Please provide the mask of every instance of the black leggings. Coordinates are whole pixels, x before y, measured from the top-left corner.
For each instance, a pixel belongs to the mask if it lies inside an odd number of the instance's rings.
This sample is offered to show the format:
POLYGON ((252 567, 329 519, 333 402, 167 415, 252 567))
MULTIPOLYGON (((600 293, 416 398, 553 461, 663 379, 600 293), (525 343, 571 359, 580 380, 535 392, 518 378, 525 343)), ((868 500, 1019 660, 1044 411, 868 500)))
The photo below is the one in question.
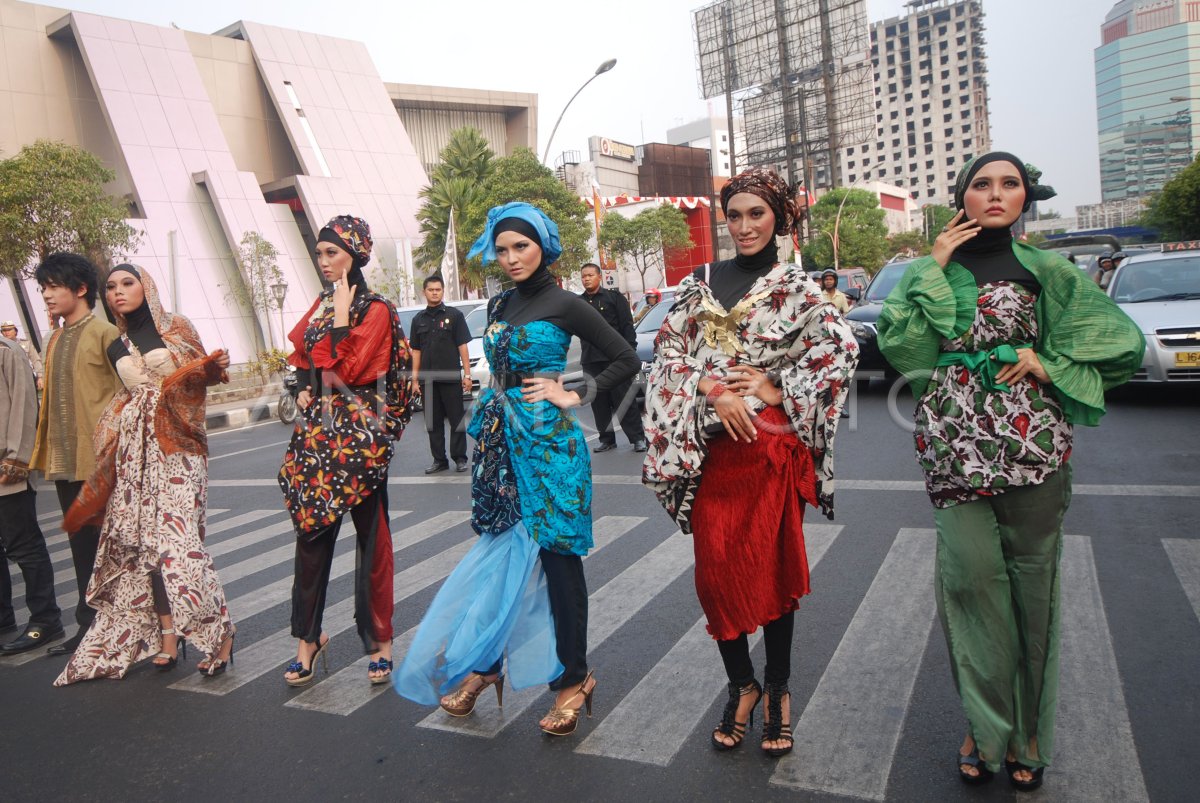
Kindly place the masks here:
MULTIPOLYGON (((794 618, 794 612, 790 612, 763 626, 766 661, 764 683, 786 683, 790 676, 790 663, 794 618)), ((755 678, 746 633, 733 640, 718 640, 717 644, 730 682, 743 686, 750 684, 755 678)))
MULTIPOLYGON (((577 555, 565 555, 541 549, 540 560, 546 575, 548 593, 555 632, 557 657, 564 668, 563 673, 548 685, 554 691, 581 683, 587 677, 587 637, 588 595, 581 557, 577 555)), ((475 671, 482 675, 492 675, 501 671, 504 658, 503 654, 490 668, 475 671)))

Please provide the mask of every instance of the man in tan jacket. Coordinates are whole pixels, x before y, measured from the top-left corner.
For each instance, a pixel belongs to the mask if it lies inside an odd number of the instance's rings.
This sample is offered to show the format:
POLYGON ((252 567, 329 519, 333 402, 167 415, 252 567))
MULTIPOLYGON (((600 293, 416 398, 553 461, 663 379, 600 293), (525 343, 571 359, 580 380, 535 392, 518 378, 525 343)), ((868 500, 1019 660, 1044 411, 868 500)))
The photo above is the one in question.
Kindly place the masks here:
POLYGON ((54 594, 54 571, 43 534, 37 522, 36 493, 28 481, 37 407, 34 375, 28 359, 20 344, 0 336, 0 562, 0 630, 15 629, 15 612, 12 606, 12 585, 7 563, 11 561, 19 566, 25 582, 25 598, 30 620, 19 637, 0 646, 0 655, 11 655, 35 649, 63 634, 60 611, 54 594))
MULTIPOLYGON (((53 480, 64 515, 95 468, 96 459, 92 440, 99 418, 122 385, 106 353, 108 345, 119 336, 116 327, 94 312, 100 280, 98 270, 87 258, 74 253, 55 253, 46 258, 34 272, 50 315, 62 320, 45 347, 42 405, 31 468, 42 471, 47 480, 53 480)), ((78 590, 75 617, 80 629, 74 637, 47 650, 52 655, 71 655, 96 615, 85 599, 98 547, 100 528, 90 525, 68 535, 78 590)))

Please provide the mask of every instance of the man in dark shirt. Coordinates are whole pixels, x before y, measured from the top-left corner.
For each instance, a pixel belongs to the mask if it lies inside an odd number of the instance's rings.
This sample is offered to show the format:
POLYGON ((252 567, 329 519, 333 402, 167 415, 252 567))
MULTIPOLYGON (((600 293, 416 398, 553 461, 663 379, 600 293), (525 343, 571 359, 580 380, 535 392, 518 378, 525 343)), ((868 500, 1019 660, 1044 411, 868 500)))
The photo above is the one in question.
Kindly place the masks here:
POLYGON ((424 473, 428 475, 448 470, 444 427, 448 421, 451 429, 450 454, 458 472, 465 472, 468 468, 466 435, 463 425, 464 410, 463 395, 471 393, 472 385, 468 348, 471 337, 463 313, 443 303, 444 283, 440 275, 434 274, 424 280, 423 289, 428 307, 413 318, 409 342, 412 352, 412 381, 414 391, 420 390, 425 398, 424 412, 433 462, 424 473))
MULTIPOLYGON (((616 449, 615 433, 612 428, 612 417, 615 410, 619 416, 622 430, 637 452, 647 451, 647 444, 641 422, 640 413, 635 403, 630 379, 606 391, 598 391, 592 403, 600 443, 592 450, 598 453, 616 449)), ((612 327, 635 349, 637 341, 630 307, 625 297, 616 292, 601 287, 601 274, 598 265, 588 263, 581 268, 581 276, 585 291, 580 296, 601 314, 607 323, 612 327)), ((583 341, 581 353, 582 368, 587 377, 596 376, 609 365, 598 349, 583 341)))

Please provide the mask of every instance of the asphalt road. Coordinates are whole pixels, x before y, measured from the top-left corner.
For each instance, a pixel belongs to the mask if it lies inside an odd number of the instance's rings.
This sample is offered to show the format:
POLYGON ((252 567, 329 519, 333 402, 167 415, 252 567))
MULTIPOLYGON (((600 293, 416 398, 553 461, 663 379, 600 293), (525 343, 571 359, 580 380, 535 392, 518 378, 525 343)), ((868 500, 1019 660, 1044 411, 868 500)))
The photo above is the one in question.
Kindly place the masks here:
MULTIPOLYGON (((330 673, 306 690, 288 689, 280 677, 295 648, 287 635, 292 540, 274 477, 289 429, 274 422, 211 437, 210 545, 239 629, 234 667, 224 677, 204 682, 194 674, 195 654, 167 675, 140 664, 125 680, 50 687, 64 661, 42 657, 0 659, 0 798, 7 800, 496 800, 1002 800, 1015 796, 1001 777, 981 790, 960 785, 952 758, 964 730, 932 601, 932 516, 903 422, 912 401, 891 405, 879 384, 856 395, 855 413, 837 437, 837 520, 811 516, 807 525, 813 592, 798 612, 791 689, 797 751, 779 762, 764 757, 751 738, 741 750, 717 754, 708 744, 723 703, 723 678, 716 649, 705 634, 691 578, 691 546, 637 481, 640 459, 627 447, 594 457, 596 549, 585 563, 591 596, 590 655, 598 680, 594 714, 571 738, 549 738, 535 724, 552 699, 544 690, 506 691, 503 714, 486 694, 472 717, 458 721, 398 697, 386 686, 371 691, 348 609, 352 592, 350 542, 342 541, 329 596, 330 673)), ((1131 390, 1116 393, 1101 427, 1078 431, 1073 459, 1075 489, 1063 558, 1063 655, 1055 763, 1035 800, 1193 800, 1200 777, 1200 580, 1198 390, 1131 390)), ((396 541, 398 657, 438 585, 471 541, 466 475, 422 476, 430 454, 419 417, 398 448, 389 489, 396 541)), ((73 582, 53 493, 43 492, 38 503, 58 571, 60 604, 74 605, 73 582)))

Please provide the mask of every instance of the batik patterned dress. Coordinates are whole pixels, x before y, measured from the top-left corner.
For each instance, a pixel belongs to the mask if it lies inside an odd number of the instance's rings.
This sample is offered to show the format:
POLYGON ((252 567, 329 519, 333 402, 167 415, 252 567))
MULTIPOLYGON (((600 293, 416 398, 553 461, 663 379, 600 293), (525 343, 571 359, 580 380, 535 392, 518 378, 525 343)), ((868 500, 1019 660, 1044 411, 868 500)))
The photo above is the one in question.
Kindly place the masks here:
POLYGON ((90 516, 103 514, 98 552, 87 594, 88 604, 99 612, 55 684, 59 686, 86 679, 123 677, 134 662, 161 650, 161 633, 153 596, 151 573, 160 573, 176 632, 207 655, 214 655, 233 630, 224 592, 204 543, 208 471, 203 426, 205 387, 224 380, 224 373, 204 351, 190 323, 183 316, 162 314, 148 277, 141 277, 166 347, 141 353, 127 336, 121 336, 130 355, 117 361, 116 370, 127 390, 116 397, 98 424, 98 470, 82 489, 66 520, 69 532, 83 525, 90 516))
POLYGON ((731 640, 794 610, 810 588, 802 525, 805 505, 817 506, 833 517, 833 440, 858 355, 857 343, 839 312, 822 298, 818 287, 799 267, 780 264, 757 281, 729 311, 718 302, 707 284, 692 276, 685 279, 657 337, 658 355, 649 376, 644 424, 650 442, 642 477, 683 531, 692 533, 696 556, 696 588, 710 634, 718 640, 731 640), (698 385, 705 376, 723 380, 738 363, 779 373, 783 398, 780 406, 767 406, 760 398, 744 397, 755 416, 759 435, 751 445, 729 439, 698 385))
MULTIPOLYGON (((946 507, 997 494, 1013 487, 1039 484, 1068 461, 1072 443, 1072 426, 1066 420, 1062 405, 1049 389, 1031 376, 1006 390, 988 390, 984 374, 959 364, 935 367, 928 390, 917 405, 915 441, 928 492, 935 507, 946 507)), ((1029 347, 1038 341, 1038 324, 1035 312, 1036 293, 1014 282, 998 282, 980 287, 975 320, 967 333, 943 340, 943 353, 987 352, 1002 346, 1029 347)))
POLYGON ((476 440, 472 489, 472 525, 481 537, 439 590, 393 680, 398 693, 422 704, 434 704, 472 672, 507 657, 507 678, 514 689, 547 683, 561 675, 544 574, 539 559, 540 550, 583 556, 592 545, 591 466, 585 435, 573 410, 563 410, 547 401, 525 402, 519 377, 562 374, 571 335, 551 322, 535 321, 515 326, 497 318, 505 303, 502 298, 494 306, 484 338, 485 353, 497 384, 481 393, 468 432, 476 440))

